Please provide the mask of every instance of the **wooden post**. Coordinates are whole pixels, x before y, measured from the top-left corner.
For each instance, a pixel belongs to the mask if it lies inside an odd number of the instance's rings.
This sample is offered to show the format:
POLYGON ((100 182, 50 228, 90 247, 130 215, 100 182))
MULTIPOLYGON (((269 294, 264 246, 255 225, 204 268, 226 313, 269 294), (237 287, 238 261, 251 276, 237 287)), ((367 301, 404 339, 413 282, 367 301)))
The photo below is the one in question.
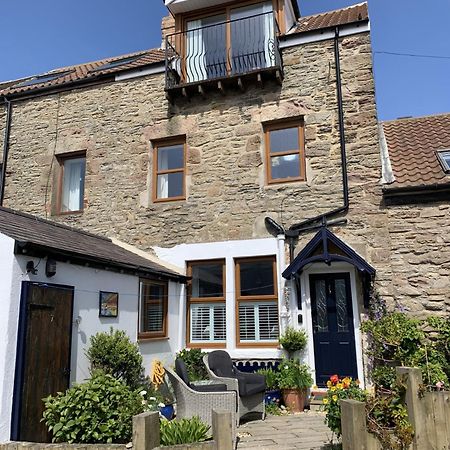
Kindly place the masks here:
POLYGON ((212 410, 212 425, 213 439, 215 443, 215 448, 218 450, 233 450, 232 422, 232 416, 230 412, 224 411, 220 411, 212 410))
POLYGON ((340 405, 341 409, 342 443, 342 450, 367 450, 367 437, 366 420, 365 403, 354 400, 341 400, 340 405))
POLYGON ((146 412, 133 417, 133 450, 151 450, 160 446, 160 437, 159 412, 146 412))
POLYGON ((414 433, 413 450, 419 450, 428 449, 430 448, 427 435, 426 418, 426 414, 424 404, 419 396, 419 390, 422 384, 422 375, 420 369, 416 368, 402 367, 396 367, 397 376, 402 383, 406 383, 406 395, 405 400, 408 412, 409 420, 414 429, 414 433))

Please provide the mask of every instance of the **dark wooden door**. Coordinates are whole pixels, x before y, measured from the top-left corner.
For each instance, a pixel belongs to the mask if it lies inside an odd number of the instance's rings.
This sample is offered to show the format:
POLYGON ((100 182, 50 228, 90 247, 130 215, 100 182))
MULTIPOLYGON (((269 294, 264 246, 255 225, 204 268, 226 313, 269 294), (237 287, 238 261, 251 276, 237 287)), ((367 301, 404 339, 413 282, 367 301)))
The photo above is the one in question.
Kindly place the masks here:
POLYGON ((354 328, 350 278, 348 273, 311 275, 310 280, 314 345, 316 376, 317 386, 324 387, 330 376, 337 374, 339 377, 350 376, 357 379, 357 369, 354 328))
POLYGON ((44 406, 42 399, 48 395, 67 390, 69 385, 70 365, 71 329, 73 305, 73 287, 54 287, 31 283, 27 286, 26 307, 22 310, 26 316, 25 325, 26 329, 24 346, 23 373, 20 400, 20 414, 19 437, 20 441, 41 442, 49 442, 51 437, 45 425, 41 420, 43 414, 44 406))

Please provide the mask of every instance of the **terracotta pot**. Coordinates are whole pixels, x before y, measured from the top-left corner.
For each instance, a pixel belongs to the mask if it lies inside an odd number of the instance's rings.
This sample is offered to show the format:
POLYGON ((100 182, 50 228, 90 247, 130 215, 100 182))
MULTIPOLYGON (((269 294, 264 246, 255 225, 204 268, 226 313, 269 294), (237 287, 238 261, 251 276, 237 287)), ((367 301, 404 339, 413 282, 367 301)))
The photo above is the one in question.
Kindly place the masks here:
POLYGON ((301 412, 305 409, 307 394, 307 389, 283 389, 282 391, 284 404, 293 412, 301 412))

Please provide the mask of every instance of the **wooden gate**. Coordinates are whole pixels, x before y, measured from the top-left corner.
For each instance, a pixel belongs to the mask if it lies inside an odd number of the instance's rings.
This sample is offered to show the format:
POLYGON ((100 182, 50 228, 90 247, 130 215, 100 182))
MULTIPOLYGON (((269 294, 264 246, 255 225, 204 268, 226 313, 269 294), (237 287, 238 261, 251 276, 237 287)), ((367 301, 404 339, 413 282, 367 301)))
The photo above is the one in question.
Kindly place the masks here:
POLYGON ((24 282, 22 288, 21 312, 15 385, 13 426, 12 435, 13 440, 36 442, 49 442, 50 436, 45 425, 41 420, 44 407, 42 399, 47 396, 65 390, 69 387, 73 304, 73 287, 24 282))

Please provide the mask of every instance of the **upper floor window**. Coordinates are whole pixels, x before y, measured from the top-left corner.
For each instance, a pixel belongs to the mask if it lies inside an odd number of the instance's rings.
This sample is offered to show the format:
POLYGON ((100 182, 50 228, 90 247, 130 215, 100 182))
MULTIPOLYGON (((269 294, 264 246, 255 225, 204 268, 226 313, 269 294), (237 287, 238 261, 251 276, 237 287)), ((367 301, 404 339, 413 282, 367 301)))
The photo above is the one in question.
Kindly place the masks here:
POLYGON ((306 179, 306 172, 303 122, 299 121, 293 122, 279 122, 265 126, 265 138, 267 173, 267 177, 268 183, 277 183, 291 181, 302 181, 306 179))
POLYGON ((163 337, 167 337, 167 323, 168 301, 168 286, 167 282, 163 282, 150 280, 141 280, 140 285, 140 289, 139 338, 143 339, 148 338, 163 337))
POLYGON ((246 345, 251 346, 255 344, 262 345, 277 345, 279 332, 278 311, 278 296, 276 262, 275 257, 262 257, 260 258, 253 258, 237 259, 235 263, 236 267, 236 276, 237 330, 237 336, 238 346, 246 345))
POLYGON ((441 150, 437 152, 438 156, 442 166, 445 173, 450 173, 450 149, 448 150, 441 150))
POLYGON ((85 177, 86 157, 84 152, 58 157, 58 159, 60 166, 60 180, 59 184, 60 188, 58 196, 59 198, 59 213, 65 213, 82 211, 84 202, 85 177))
POLYGON ((153 162, 154 172, 154 201, 167 201, 185 199, 185 157, 186 149, 185 138, 179 139, 162 141, 154 143, 154 158, 153 162))
POLYGON ((207 347, 224 347, 226 339, 226 315, 225 292, 225 260, 207 260, 209 261, 189 262, 187 274, 191 279, 188 285, 188 307, 187 316, 188 338, 189 346, 194 347, 198 346, 207 347))

